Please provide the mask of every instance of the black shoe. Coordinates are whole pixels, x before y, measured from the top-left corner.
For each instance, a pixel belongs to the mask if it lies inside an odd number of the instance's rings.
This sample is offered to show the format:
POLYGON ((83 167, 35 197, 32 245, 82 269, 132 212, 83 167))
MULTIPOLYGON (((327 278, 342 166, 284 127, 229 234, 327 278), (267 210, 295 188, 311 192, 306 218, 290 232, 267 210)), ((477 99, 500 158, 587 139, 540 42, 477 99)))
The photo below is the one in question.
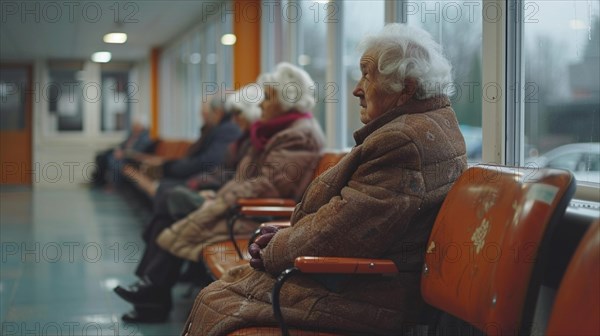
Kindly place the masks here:
POLYGON ((133 310, 125 314, 121 317, 124 322, 131 323, 160 323, 166 321, 169 315, 169 310, 162 307, 157 307, 153 308, 136 306, 133 310))
POLYGON ((157 307, 162 307, 170 311, 171 303, 171 289, 167 287, 161 287, 154 285, 147 281, 139 281, 126 288, 119 286, 114 288, 115 293, 125 300, 135 305, 148 306, 152 308, 157 307))

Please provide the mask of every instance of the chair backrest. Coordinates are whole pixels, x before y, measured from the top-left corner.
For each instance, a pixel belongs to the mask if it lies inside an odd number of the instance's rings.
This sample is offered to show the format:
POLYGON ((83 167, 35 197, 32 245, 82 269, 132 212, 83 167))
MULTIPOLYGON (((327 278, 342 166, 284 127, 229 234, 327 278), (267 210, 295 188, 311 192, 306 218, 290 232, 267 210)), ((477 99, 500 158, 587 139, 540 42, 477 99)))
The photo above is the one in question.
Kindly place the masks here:
POLYGON ((552 228, 564 212, 575 189, 575 182, 571 173, 562 170, 515 168, 487 165, 478 165, 467 170, 455 183, 448 194, 436 219, 427 247, 422 278, 421 291, 426 302, 439 309, 471 324, 489 335, 511 335, 529 332, 541 279, 545 256, 552 228))
POLYGON ((591 225, 579 244, 562 279, 554 304, 548 327, 546 331, 546 335, 600 335, 600 220, 591 225))
POLYGON ((313 179, 320 175, 328 169, 336 165, 347 153, 345 152, 324 152, 321 156, 313 175, 313 179))
POLYGON ((156 147, 154 154, 158 156, 162 157, 166 159, 178 159, 184 157, 192 143, 188 141, 182 140, 163 140, 165 139, 159 141, 156 147))

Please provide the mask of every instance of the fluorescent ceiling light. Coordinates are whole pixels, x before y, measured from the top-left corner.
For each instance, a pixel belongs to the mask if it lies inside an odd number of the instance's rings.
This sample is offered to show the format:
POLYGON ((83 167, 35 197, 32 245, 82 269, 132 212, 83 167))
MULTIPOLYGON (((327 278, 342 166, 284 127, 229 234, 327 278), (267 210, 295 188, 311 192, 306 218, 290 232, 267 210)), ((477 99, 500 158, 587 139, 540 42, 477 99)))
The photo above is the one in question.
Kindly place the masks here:
POLYGON ((233 34, 224 34, 221 38, 221 43, 224 45, 231 45, 235 44, 236 40, 236 36, 233 34))
POLYGON ((106 43, 114 43, 121 44, 126 42, 127 40, 127 34, 123 33, 109 33, 105 35, 104 34, 103 41, 106 43))
POLYGON ((106 63, 110 61, 112 56, 110 52, 103 51, 101 52, 97 52, 93 54, 92 55, 91 57, 92 61, 99 63, 106 63))

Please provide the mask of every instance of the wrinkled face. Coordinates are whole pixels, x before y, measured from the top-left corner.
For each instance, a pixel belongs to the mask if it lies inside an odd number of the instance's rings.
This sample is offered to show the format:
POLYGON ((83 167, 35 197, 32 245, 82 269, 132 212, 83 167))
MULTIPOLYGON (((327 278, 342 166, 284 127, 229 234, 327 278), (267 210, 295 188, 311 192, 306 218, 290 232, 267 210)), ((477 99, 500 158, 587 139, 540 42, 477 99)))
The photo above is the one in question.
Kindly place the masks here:
POLYGON ((398 95, 385 92, 382 88, 378 77, 379 73, 376 55, 374 51, 366 51, 360 59, 360 67, 362 75, 353 92, 354 96, 358 97, 361 108, 360 113, 360 119, 363 124, 367 124, 380 116, 395 106, 398 99, 398 95))
POLYGON ((264 89, 264 93, 263 100, 260 104, 262 111, 261 120, 265 120, 264 121, 272 119, 284 113, 285 112, 277 96, 277 92, 275 87, 269 85, 265 85, 264 89))

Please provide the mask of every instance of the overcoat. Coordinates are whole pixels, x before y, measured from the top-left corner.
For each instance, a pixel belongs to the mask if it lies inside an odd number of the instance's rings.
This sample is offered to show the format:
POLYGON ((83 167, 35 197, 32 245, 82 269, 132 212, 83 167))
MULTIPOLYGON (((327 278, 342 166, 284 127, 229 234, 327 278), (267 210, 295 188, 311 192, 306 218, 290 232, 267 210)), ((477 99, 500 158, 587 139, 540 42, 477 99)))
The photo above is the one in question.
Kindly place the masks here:
MULTIPOLYGON (((422 264, 427 239, 440 206, 453 183, 466 168, 465 143, 449 101, 446 97, 437 97, 401 106, 389 111, 355 132, 356 146, 338 164, 315 179, 308 188, 291 219, 292 227, 278 231, 261 254, 267 271, 258 271, 245 266, 234 269, 219 280, 206 287, 199 293, 182 334, 193 335, 224 335, 235 329, 248 326, 275 325, 271 304, 271 292, 277 275, 292 264, 297 256, 330 256, 392 259, 397 265, 422 264)), ((356 333, 394 335, 401 332, 416 319, 423 306, 420 290, 420 271, 393 276, 324 276, 298 275, 290 278, 281 291, 282 313, 288 325, 325 331, 333 329, 356 333)))
MULTIPOLYGON (((259 151, 252 148, 238 165, 235 177, 218 190, 216 201, 207 207, 203 207, 165 229, 157 238, 158 245, 178 257, 194 261, 200 261, 202 249, 209 244, 228 239, 226 216, 228 209, 235 205, 238 198, 249 197, 259 197, 290 198, 299 200, 311 180, 324 145, 324 138, 321 128, 313 118, 303 118, 293 122, 290 126, 271 137, 263 150, 259 151)), ((251 233, 256 227, 256 223, 242 221, 236 228, 236 234, 251 233)))

